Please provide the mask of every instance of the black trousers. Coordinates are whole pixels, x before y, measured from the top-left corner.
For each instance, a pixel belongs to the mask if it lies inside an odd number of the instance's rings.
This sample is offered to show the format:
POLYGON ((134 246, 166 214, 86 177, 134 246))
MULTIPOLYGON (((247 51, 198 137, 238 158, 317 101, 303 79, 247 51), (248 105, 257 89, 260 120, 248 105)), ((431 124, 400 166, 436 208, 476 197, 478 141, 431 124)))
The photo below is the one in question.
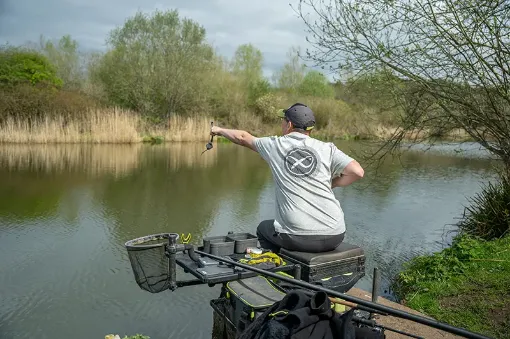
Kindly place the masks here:
POLYGON ((331 251, 340 245, 344 238, 344 233, 337 235, 292 235, 276 232, 274 226, 274 220, 263 220, 257 227, 257 236, 262 248, 271 250, 275 253, 279 252, 280 248, 284 248, 291 251, 308 252, 317 253, 331 251))

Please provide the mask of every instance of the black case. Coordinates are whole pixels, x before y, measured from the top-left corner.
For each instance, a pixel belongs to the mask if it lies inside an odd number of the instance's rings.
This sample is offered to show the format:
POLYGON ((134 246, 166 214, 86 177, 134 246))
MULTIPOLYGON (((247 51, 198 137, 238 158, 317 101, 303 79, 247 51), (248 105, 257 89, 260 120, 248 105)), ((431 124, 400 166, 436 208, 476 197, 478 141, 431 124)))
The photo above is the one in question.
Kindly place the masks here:
POLYGON ((365 263, 366 259, 363 249, 357 246, 343 242, 334 250, 329 252, 313 253, 290 251, 282 248, 279 254, 284 260, 293 263, 297 263, 301 265, 301 279, 307 282, 316 284, 342 292, 349 290, 361 278, 365 275, 365 263))
POLYGON ((281 301, 286 294, 275 287, 263 276, 255 276, 255 277, 239 280, 231 281, 226 284, 226 294, 227 298, 230 302, 231 310, 230 319, 239 332, 241 332, 268 308, 272 306, 276 302, 281 301))

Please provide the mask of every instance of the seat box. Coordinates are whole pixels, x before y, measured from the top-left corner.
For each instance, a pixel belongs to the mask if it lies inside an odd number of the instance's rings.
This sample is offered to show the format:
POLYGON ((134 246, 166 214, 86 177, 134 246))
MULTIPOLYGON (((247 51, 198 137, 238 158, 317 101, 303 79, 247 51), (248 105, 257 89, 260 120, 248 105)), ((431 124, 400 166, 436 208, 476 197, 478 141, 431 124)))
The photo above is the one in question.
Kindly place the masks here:
POLYGON ((291 251, 282 248, 278 254, 285 260, 292 263, 301 265, 301 280, 311 283, 320 284, 327 288, 337 287, 341 289, 350 288, 362 277, 365 275, 365 262, 366 258, 363 251, 360 247, 343 242, 335 250, 326 252, 314 253, 291 251))

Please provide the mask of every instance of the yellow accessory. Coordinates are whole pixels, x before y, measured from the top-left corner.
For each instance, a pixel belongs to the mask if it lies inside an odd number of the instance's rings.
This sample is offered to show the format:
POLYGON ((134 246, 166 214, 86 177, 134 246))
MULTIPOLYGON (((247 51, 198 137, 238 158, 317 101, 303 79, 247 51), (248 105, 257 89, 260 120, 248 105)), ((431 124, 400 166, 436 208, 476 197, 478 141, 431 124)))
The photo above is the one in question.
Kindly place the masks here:
POLYGON ((184 235, 184 233, 182 233, 181 236, 181 242, 184 244, 188 244, 191 240, 191 234, 190 232, 186 238, 184 235))
POLYGON ((261 263, 267 262, 271 262, 275 264, 277 266, 285 265, 286 263, 276 254, 271 252, 267 252, 267 253, 258 254, 252 253, 250 255, 250 259, 239 259, 239 262, 244 264, 251 265, 255 265, 261 263))

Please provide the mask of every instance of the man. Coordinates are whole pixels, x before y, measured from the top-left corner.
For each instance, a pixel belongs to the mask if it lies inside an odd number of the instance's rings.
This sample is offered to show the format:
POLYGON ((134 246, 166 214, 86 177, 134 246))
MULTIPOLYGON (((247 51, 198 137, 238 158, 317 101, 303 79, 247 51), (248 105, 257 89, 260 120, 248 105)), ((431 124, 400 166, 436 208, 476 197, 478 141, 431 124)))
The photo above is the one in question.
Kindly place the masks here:
POLYGON ((314 113, 307 105, 296 103, 280 113, 282 132, 282 136, 261 137, 257 138, 245 131, 220 128, 216 126, 212 127, 211 134, 223 136, 236 144, 244 146, 257 152, 270 166, 275 184, 276 192, 276 219, 262 221, 257 228, 257 234, 261 247, 277 252, 283 247, 291 251, 314 252, 324 252, 334 250, 344 239, 345 228, 344 215, 339 202, 334 195, 332 188, 348 186, 364 176, 364 171, 358 162, 342 152, 332 143, 325 143, 309 136, 315 124, 314 113))

